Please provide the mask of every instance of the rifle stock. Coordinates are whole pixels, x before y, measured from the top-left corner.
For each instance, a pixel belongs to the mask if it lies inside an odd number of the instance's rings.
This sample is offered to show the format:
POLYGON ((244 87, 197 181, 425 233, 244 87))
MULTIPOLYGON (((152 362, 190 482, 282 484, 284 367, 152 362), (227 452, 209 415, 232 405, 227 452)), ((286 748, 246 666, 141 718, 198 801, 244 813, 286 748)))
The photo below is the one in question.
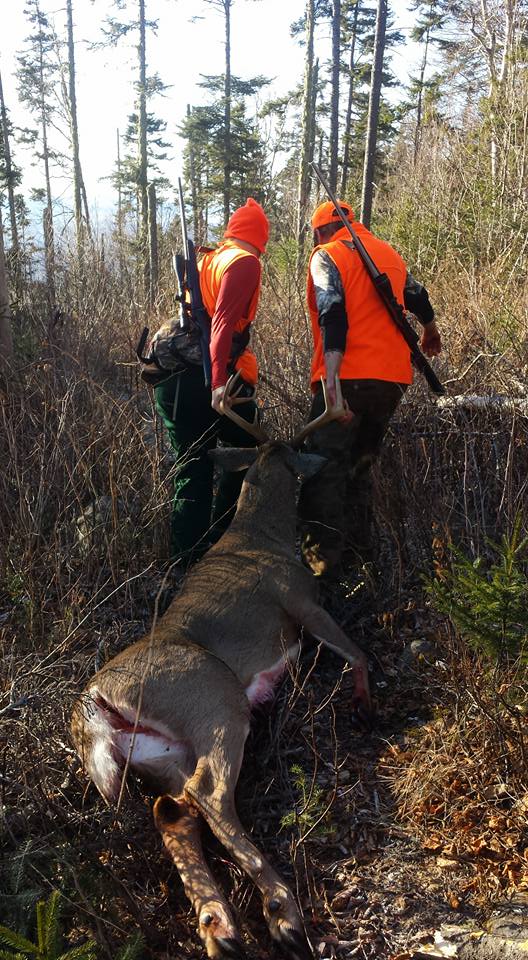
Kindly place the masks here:
POLYGON ((343 224, 347 229, 378 294, 389 314, 405 340, 410 350, 412 362, 416 369, 423 375, 432 391, 437 395, 444 395, 446 391, 426 358, 419 347, 419 337, 407 319, 404 309, 394 295, 389 277, 379 271, 367 250, 338 204, 337 200, 316 163, 312 161, 311 165, 319 180, 332 202, 343 224))

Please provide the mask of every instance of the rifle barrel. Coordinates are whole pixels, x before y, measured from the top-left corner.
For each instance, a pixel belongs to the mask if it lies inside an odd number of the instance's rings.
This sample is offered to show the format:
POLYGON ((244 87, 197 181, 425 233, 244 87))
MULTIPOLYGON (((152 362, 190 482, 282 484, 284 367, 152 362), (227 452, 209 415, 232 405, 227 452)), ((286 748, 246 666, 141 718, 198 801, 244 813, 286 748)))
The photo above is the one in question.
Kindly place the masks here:
POLYGON ((178 178, 178 187, 179 201, 180 219, 184 253, 184 257, 187 262, 189 259, 189 248, 184 202, 181 178, 178 178))

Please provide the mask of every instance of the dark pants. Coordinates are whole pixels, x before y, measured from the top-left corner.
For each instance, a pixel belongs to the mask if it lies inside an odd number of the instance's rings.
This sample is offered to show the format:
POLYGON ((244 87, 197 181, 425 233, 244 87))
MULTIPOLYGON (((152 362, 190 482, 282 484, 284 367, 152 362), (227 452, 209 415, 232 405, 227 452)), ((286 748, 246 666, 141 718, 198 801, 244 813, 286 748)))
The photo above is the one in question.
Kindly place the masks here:
MULTIPOLYGON (((229 526, 241 488, 244 472, 229 472, 221 470, 213 502, 214 463, 207 454, 218 442, 231 446, 252 447, 257 443, 252 436, 226 417, 218 415, 211 407, 211 389, 205 387, 202 368, 193 367, 169 378, 155 388, 156 407, 167 429, 172 447, 177 457, 171 527, 171 554, 186 561, 197 559, 211 543, 217 540, 229 526)), ((236 413, 248 421, 254 420, 256 405, 249 399, 247 403, 236 405, 236 413)), ((247 394, 251 390, 245 385, 247 394)))
MULTIPOLYGON (((332 577, 340 573, 342 566, 358 566, 373 558, 372 527, 372 493, 370 468, 379 451, 391 417, 403 395, 407 386, 379 380, 342 380, 341 385, 343 395, 355 417, 349 424, 341 424, 335 421, 328 423, 308 437, 306 446, 309 451, 326 457, 329 463, 314 477, 303 485, 299 502, 299 515, 301 523, 301 544, 303 559, 316 575, 332 577)), ((313 399, 310 421, 325 411, 322 389, 319 385, 313 399)))

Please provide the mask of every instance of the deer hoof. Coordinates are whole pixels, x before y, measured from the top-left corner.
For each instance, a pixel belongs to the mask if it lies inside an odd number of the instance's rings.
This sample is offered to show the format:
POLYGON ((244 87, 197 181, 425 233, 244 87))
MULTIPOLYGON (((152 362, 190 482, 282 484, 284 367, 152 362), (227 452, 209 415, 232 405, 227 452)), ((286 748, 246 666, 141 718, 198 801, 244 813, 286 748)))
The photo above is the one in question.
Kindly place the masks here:
POLYGON ((373 730, 374 722, 374 715, 369 705, 367 705, 363 702, 356 702, 353 707, 353 717, 357 725, 361 730, 369 733, 373 730))
POLYGON ((219 938, 215 941, 220 950, 219 957, 224 958, 230 958, 230 960, 244 960, 246 954, 240 941, 234 938, 219 938))
POLYGON ((265 918, 268 924, 271 936, 274 942, 288 960, 312 960, 313 954, 304 932, 302 919, 291 893, 286 887, 282 886, 270 892, 269 897, 264 898, 263 906, 265 918))
POLYGON ((304 933, 290 927, 280 926, 280 932, 281 940, 280 940, 282 951, 289 960, 312 960, 313 954, 306 937, 304 933))
POLYGON ((211 960, 232 960, 236 958, 240 960, 246 956, 233 923, 225 906, 220 901, 211 901, 202 907, 199 917, 199 932, 206 949, 207 955, 211 960))

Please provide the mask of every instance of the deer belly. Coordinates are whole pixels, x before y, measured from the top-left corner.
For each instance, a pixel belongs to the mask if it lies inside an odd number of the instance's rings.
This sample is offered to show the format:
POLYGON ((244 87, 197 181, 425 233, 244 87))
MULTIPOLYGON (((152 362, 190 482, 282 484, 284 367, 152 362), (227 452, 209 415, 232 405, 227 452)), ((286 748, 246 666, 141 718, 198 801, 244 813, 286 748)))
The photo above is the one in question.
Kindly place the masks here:
POLYGON ((286 670, 287 665, 297 654, 299 649, 298 644, 294 647, 290 648, 283 657, 268 669, 255 674, 250 684, 246 687, 245 692, 251 707, 257 706, 266 702, 273 698, 276 686, 286 670))

